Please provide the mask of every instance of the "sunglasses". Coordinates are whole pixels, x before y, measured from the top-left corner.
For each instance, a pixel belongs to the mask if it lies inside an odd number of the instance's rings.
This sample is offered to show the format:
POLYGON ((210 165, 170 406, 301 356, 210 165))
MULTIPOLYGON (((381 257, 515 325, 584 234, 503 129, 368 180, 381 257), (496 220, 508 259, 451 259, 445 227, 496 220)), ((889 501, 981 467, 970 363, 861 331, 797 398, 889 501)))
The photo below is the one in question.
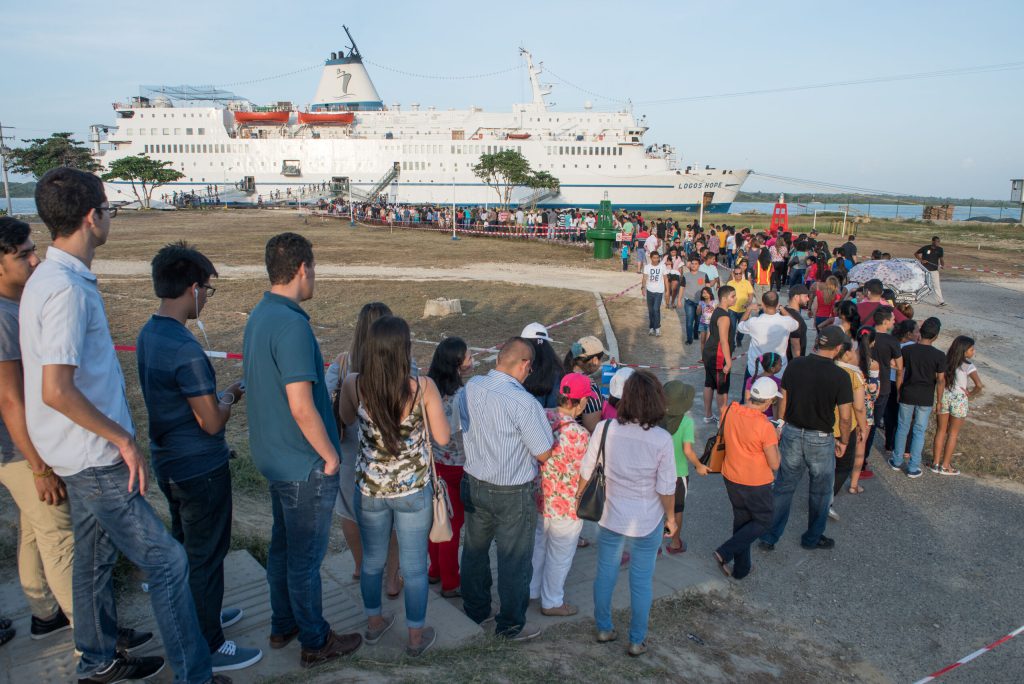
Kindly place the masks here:
POLYGON ((107 211, 111 219, 117 216, 118 211, 118 207, 98 207, 94 209, 98 212, 107 211))

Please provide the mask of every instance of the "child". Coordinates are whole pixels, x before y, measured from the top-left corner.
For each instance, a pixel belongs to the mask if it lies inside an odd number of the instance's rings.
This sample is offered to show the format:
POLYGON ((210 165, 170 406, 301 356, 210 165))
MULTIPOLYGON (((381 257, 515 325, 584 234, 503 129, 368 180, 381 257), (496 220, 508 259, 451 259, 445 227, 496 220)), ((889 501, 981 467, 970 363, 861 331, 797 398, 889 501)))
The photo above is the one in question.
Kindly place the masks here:
POLYGON ((622 268, 623 272, 628 271, 629 265, 629 246, 627 242, 623 242, 621 249, 622 268))
POLYGON ((617 418, 617 403, 621 399, 622 393, 626 380, 634 373, 634 369, 626 367, 620 367, 612 376, 609 382, 608 391, 608 397, 603 404, 600 420, 607 420, 617 418))
MULTIPOLYGON (((774 352, 769 352, 759 357, 759 361, 761 368, 755 376, 748 378, 744 388, 744 403, 749 403, 751 387, 756 380, 761 377, 769 377, 775 382, 778 387, 781 387, 781 379, 777 376, 782 367, 782 356, 774 352)), ((765 415, 770 419, 774 419, 773 410, 775 404, 772 402, 764 411, 765 415)))
POLYGON ((681 537, 682 522, 686 495, 688 490, 689 468, 693 467, 700 476, 708 475, 708 468, 701 464, 694 449, 694 421, 687 413, 692 406, 695 394, 695 388, 678 380, 671 380, 664 385, 666 405, 666 414, 660 425, 672 435, 677 473, 674 514, 677 525, 677 531, 669 540, 665 552, 675 555, 686 551, 687 545, 681 537))
POLYGON ((934 441, 932 472, 943 475, 959 475, 960 471, 952 467, 951 460, 956 448, 959 432, 967 416, 969 398, 979 394, 983 387, 977 370, 972 361, 975 354, 975 340, 966 336, 957 336, 947 352, 947 367, 945 373, 945 387, 941 398, 934 441), (968 379, 974 386, 968 391, 968 379))
POLYGON ((560 382, 558 408, 544 411, 556 439, 550 457, 542 464, 539 475, 541 496, 532 563, 533 573, 530 589, 530 599, 540 599, 542 614, 550 616, 571 616, 578 612, 577 607, 564 603, 564 582, 571 567, 583 523, 576 515, 576 492, 579 485, 581 464, 589 442, 589 432, 576 421, 583 412, 589 398, 596 398, 587 377, 578 373, 568 373, 560 382))
POLYGON ((705 345, 709 336, 709 328, 712 315, 716 307, 713 293, 710 287, 704 287, 701 291, 701 299, 698 303, 698 314, 699 318, 698 329, 700 336, 700 342, 702 350, 705 345))

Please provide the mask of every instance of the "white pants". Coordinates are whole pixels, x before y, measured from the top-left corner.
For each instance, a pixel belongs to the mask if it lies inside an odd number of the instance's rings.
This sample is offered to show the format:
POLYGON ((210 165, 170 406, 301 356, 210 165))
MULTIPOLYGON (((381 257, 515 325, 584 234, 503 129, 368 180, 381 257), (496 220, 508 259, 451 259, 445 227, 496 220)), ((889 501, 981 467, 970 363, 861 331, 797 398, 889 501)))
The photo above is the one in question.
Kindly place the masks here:
POLYGON ((554 609, 564 604, 564 582, 570 570, 583 524, 583 520, 538 517, 533 557, 532 561, 533 575, 530 587, 530 598, 540 598, 542 609, 554 609))
POLYGON ((943 303, 944 299, 942 294, 939 270, 934 271, 929 271, 929 283, 939 304, 943 303))

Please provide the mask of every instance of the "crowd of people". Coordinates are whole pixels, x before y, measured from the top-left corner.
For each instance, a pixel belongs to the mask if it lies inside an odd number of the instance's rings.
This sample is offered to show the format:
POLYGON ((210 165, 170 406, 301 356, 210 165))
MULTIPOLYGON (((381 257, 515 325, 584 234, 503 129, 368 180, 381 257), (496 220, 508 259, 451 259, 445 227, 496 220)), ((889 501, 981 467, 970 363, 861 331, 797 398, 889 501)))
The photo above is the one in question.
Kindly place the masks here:
MULTIPOLYGON (((243 379, 221 388, 204 348, 188 330, 215 294, 216 269, 207 257, 185 242, 166 245, 151 260, 157 310, 138 333, 137 371, 148 418, 152 473, 171 513, 169 530, 146 499, 151 477, 136 437, 122 373, 91 263, 110 235, 112 212, 96 175, 60 167, 38 182, 35 205, 53 240, 40 263, 27 223, 0 218, 0 479, 20 508, 19 576, 32 610, 32 636, 39 639, 73 627, 80 682, 111 682, 150 677, 164 667, 164 658, 130 655, 154 635, 119 626, 111 572, 119 552, 146 574, 153 611, 176 681, 229 683, 224 673, 258 663, 262 649, 228 640, 223 630, 243 618, 241 609, 224 605, 224 562, 231 540, 232 490, 225 427, 240 402, 247 410, 250 458, 268 482, 273 520, 266 570, 271 606, 270 649, 299 640, 301 667, 317 666, 378 642, 397 622, 382 597, 404 596, 407 656, 421 656, 439 637, 427 619, 429 584, 438 584, 443 598, 461 598, 466 616, 512 642, 535 638, 541 631, 525 619, 531 599, 545 615, 569 616, 580 610, 565 600, 565 582, 579 548, 597 545, 593 593, 597 643, 616 641, 611 598, 622 567, 627 564, 631 603, 627 654, 645 653, 656 558, 688 550, 681 532, 690 473, 710 473, 695 449, 694 387, 676 379, 663 384, 649 371, 618 368, 604 396, 598 381, 607 352, 598 337, 582 337, 560 359, 544 326, 533 322, 501 346, 494 370, 476 375, 467 342, 454 336, 438 344, 425 374, 413 360, 409 325, 379 301, 361 307, 351 346, 327 367, 303 304, 315 296, 316 263, 311 242, 294 232, 273 236, 264 249, 269 289, 247 318, 243 344, 243 379), (367 625, 361 633, 336 634, 323 612, 320 572, 335 514, 354 559, 367 625), (605 492, 594 538, 584 537, 579 505, 594 480, 605 492), (451 538, 431 541, 438 501, 450 510, 451 538), (498 610, 492 609, 491 551, 496 546, 498 610)), ((879 281, 843 288, 843 273, 857 254, 852 237, 833 257, 814 236, 768 236, 723 226, 708 233, 660 222, 637 248, 653 336, 661 333, 660 310, 684 302, 686 342, 703 334, 705 423, 717 425, 726 450, 721 472, 734 513, 733 536, 713 553, 723 572, 739 579, 751 572, 751 543, 771 550, 785 531, 795 487, 808 470, 811 501, 804 548, 832 548, 825 531, 834 497, 851 477, 849 493, 859 493, 876 427, 884 427, 890 466, 917 478, 932 406, 938 410, 932 472, 958 474, 951 461, 971 397, 981 390, 971 338, 957 337, 946 354, 934 347, 941 323, 930 317, 919 326, 888 299, 879 281), (743 336, 749 340, 741 401, 729 401, 731 370, 743 336), (804 263, 820 269, 797 275, 783 307, 777 270, 804 263), (662 241, 682 238, 686 262, 661 261, 662 241), (811 349, 804 315, 813 294, 821 320, 811 349), (719 256, 735 270, 725 284, 717 267, 719 256)), ((15 636, 7 620, 0 627, 0 642, 15 636)), ((637 216, 620 215, 623 232, 637 216)))

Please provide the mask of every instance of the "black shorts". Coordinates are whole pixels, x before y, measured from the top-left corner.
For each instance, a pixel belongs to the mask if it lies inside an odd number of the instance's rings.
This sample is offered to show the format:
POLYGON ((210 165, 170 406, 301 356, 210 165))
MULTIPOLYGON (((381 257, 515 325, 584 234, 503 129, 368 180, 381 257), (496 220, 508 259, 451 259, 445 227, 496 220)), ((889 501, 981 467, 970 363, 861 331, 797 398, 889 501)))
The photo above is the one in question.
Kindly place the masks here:
POLYGON ((675 513, 683 513, 685 506, 685 500, 688 490, 688 484, 689 476, 685 477, 677 477, 676 484, 674 510, 675 513))
POLYGON ((716 390, 718 394, 729 394, 731 375, 706 363, 705 368, 705 382, 704 387, 716 390))

